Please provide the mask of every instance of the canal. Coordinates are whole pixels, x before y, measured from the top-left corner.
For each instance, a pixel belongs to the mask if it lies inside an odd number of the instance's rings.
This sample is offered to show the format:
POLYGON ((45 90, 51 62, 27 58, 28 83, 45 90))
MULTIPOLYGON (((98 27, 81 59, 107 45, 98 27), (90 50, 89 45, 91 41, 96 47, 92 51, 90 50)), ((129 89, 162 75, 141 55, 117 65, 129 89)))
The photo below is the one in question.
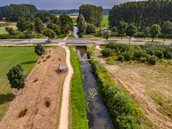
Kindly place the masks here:
POLYGON ((90 63, 85 60, 88 60, 87 52, 86 47, 77 47, 77 53, 80 60, 82 60, 81 68, 83 73, 84 79, 83 84, 85 92, 86 98, 87 98, 88 108, 87 117, 89 124, 89 128, 92 129, 112 129, 115 127, 113 127, 111 119, 105 106, 102 101, 102 99, 100 95, 99 95, 97 83, 90 63))

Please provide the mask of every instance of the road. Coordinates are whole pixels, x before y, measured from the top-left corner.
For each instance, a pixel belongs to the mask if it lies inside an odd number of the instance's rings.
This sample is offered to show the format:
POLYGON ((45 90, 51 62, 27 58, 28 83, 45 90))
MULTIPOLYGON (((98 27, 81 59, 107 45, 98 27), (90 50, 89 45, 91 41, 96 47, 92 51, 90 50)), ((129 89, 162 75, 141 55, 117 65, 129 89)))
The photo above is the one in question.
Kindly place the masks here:
MULTIPOLYGON (((46 46, 55 46, 60 43, 65 41, 63 40, 65 39, 53 39, 52 38, 51 43, 46 43, 47 41, 47 39, 29 39, 31 40, 23 39, 0 39, 0 46, 33 46, 33 45, 41 43, 46 46)), ((124 44, 128 44, 128 39, 118 40, 113 39, 112 41, 112 39, 108 40, 102 39, 88 39, 80 38, 82 39, 76 38, 77 39, 72 38, 68 38, 68 36, 65 40, 66 43, 70 45, 78 45, 95 44, 99 45, 104 44, 106 44, 110 42, 116 42, 124 44)), ((152 42, 147 40, 145 41, 138 41, 137 39, 133 39, 131 42, 131 44, 139 45, 143 45, 147 43, 152 43, 152 42)), ((155 41, 155 43, 159 44, 163 44, 162 43, 161 41, 155 41)), ((172 41, 168 41, 164 44, 172 44, 172 41)))

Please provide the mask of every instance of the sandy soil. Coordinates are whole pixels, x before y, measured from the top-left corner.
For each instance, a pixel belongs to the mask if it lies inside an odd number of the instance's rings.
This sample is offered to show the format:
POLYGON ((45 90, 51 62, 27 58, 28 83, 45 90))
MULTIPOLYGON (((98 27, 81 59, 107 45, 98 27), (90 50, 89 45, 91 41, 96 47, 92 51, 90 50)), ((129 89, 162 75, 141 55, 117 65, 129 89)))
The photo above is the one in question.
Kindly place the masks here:
MULTIPOLYGON (((149 96, 145 90, 146 84, 143 78, 139 73, 141 73, 142 69, 141 68, 139 72, 137 71, 135 71, 129 68, 121 67, 120 65, 116 64, 111 66, 106 64, 104 59, 99 55, 98 58, 105 66, 109 72, 110 72, 114 79, 115 80, 124 86, 136 100, 139 104, 144 112, 146 116, 152 123, 155 129, 172 129, 172 120, 166 115, 160 112, 160 106, 156 104, 154 100, 149 96)), ((151 81, 151 79, 147 80, 150 81, 151 81)), ((151 70, 150 71, 151 73, 151 70)))
POLYGON ((57 70, 58 66, 60 63, 64 64, 65 62, 65 50, 62 48, 58 47, 56 48, 52 48, 48 50, 47 51, 45 55, 43 55, 34 68, 28 77, 26 81, 26 86, 23 90, 22 94, 18 95, 11 103, 9 108, 8 111, 3 119, 0 124, 0 129, 54 129, 57 127, 58 123, 58 117, 60 113, 61 98, 64 80, 67 73, 58 73, 57 70))

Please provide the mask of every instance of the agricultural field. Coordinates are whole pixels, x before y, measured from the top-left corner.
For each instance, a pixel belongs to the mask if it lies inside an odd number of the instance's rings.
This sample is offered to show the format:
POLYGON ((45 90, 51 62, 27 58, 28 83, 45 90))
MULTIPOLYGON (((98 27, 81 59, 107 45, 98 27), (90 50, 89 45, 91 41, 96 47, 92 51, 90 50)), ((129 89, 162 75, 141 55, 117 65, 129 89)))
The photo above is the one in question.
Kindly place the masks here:
MULTIPOLYGON (((106 57, 108 58, 103 57, 101 52, 97 50, 97 56, 99 60, 107 69, 112 76, 114 80, 115 80, 125 88, 126 88, 138 103, 140 105, 146 116, 151 122, 152 123, 154 128, 162 128, 171 127, 172 125, 170 124, 172 120, 172 101, 171 97, 172 91, 171 89, 172 85, 172 67, 170 58, 169 60, 164 59, 160 61, 155 65, 151 65, 147 63, 140 62, 134 61, 119 61, 115 60, 115 55, 110 56, 112 57, 106 57), (159 123, 163 123, 160 126, 159 123)), ((118 55, 120 55, 120 50, 118 50, 118 55)), ((156 51, 156 48, 154 48, 154 51, 156 51)), ((129 52, 127 55, 129 56, 129 52)), ((150 47, 149 50, 151 51, 150 47)))
POLYGON ((6 30, 4 29, 7 27, 14 28, 12 29, 17 29, 16 24, 15 22, 0 22, 0 34, 7 34, 6 30))
POLYGON ((27 76, 36 62, 38 58, 38 57, 34 52, 34 47, 0 47, 0 120, 3 117, 5 112, 6 112, 9 105, 9 102, 15 97, 12 95, 12 91, 11 89, 6 75, 10 69, 14 66, 18 64, 21 64, 23 67, 25 71, 25 72, 27 76))
POLYGON ((103 15, 102 27, 108 27, 108 15, 103 15))

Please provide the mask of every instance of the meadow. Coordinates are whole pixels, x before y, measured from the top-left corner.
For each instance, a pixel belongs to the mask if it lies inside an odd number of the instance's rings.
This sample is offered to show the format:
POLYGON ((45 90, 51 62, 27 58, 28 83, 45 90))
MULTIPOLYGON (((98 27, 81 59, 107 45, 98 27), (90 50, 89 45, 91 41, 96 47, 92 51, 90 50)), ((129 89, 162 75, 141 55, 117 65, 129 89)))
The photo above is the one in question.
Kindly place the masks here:
POLYGON ((7 34, 7 31, 4 29, 7 27, 14 28, 12 29, 17 29, 16 24, 15 22, 0 22, 0 34, 7 34))
POLYGON ((14 66, 18 64, 21 64, 23 67, 25 71, 25 73, 27 76, 32 69, 38 58, 34 51, 34 47, 0 47, 0 120, 2 119, 4 115, 8 108, 9 104, 10 101, 13 100, 14 96, 12 93, 12 89, 11 89, 6 75, 10 69, 14 66))

